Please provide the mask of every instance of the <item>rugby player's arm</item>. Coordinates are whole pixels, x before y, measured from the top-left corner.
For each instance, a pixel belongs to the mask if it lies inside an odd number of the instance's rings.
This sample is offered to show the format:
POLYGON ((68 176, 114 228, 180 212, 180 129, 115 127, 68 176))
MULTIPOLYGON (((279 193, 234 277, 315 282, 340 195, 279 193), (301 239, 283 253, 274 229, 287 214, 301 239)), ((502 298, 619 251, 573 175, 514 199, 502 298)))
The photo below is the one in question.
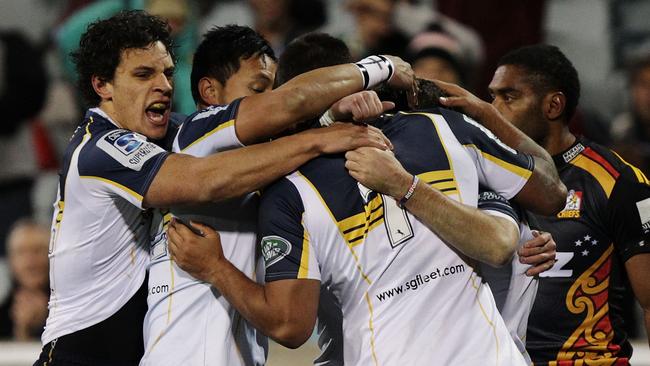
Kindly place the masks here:
MULTIPOLYGON (((441 238, 467 256, 494 266, 501 266, 509 262, 514 254, 519 240, 519 230, 515 223, 505 218, 489 215, 474 207, 468 206, 447 197, 443 193, 419 180, 410 199, 403 206, 441 238)), ((346 153, 346 166, 352 177, 367 187, 390 196, 398 200, 405 196, 413 181, 413 176, 404 169, 391 152, 368 148, 362 148, 346 153)))
POLYGON ((466 114, 479 122, 497 136, 502 142, 520 152, 531 155, 534 160, 534 169, 530 178, 519 193, 514 197, 515 201, 531 211, 543 215, 553 215, 562 210, 565 204, 567 192, 565 185, 561 182, 552 158, 545 149, 540 146, 509 122, 494 106, 480 99, 461 87, 456 85, 436 80, 435 83, 450 96, 440 98, 441 104, 447 107, 460 109, 466 114))
POLYGON ((242 195, 256 190, 289 173, 311 159, 325 153, 343 152, 361 146, 375 146, 387 149, 384 137, 377 129, 347 124, 340 124, 330 127, 305 131, 294 135, 285 137, 266 143, 254 145, 215 154, 202 158, 198 158, 183 154, 171 154, 163 163, 144 196, 144 206, 161 208, 185 204, 209 202, 216 202, 242 195))
POLYGON ((650 281, 648 281, 648 275, 650 272, 650 253, 644 253, 635 255, 626 261, 625 264, 626 271, 633 291, 643 310, 644 316, 644 322, 646 330, 646 334, 649 338, 649 347, 650 345, 650 281))
MULTIPOLYGON (((315 117, 321 114, 333 104, 346 96, 363 90, 363 77, 358 67, 354 64, 345 64, 316 69, 297 76, 276 89, 269 92, 254 95, 244 98, 240 104, 235 123, 235 128, 237 136, 242 143, 246 145, 262 141, 270 136, 274 136, 301 121, 315 117)), ((388 56, 395 66, 395 73, 388 83, 397 88, 407 89, 413 86, 413 73, 409 64, 396 57, 388 56)))
MULTIPOLYGON (((441 238, 467 256, 495 267, 498 267, 509 264, 516 250, 519 238, 519 229, 513 221, 505 218, 486 214, 477 209, 446 197, 443 193, 421 181, 419 181, 411 198, 405 203, 404 207, 441 238)), ((393 197, 401 198, 407 192, 404 190, 393 197)))
POLYGON ((320 289, 320 281, 307 279, 287 279, 274 281, 261 285, 253 281, 238 269, 224 257, 218 233, 207 226, 194 222, 190 224, 202 232, 203 236, 197 235, 184 225, 173 219, 168 230, 169 248, 175 262, 183 269, 197 279, 205 281, 215 287, 242 316, 263 333, 286 347, 296 348, 303 344, 311 335, 316 321, 320 289))

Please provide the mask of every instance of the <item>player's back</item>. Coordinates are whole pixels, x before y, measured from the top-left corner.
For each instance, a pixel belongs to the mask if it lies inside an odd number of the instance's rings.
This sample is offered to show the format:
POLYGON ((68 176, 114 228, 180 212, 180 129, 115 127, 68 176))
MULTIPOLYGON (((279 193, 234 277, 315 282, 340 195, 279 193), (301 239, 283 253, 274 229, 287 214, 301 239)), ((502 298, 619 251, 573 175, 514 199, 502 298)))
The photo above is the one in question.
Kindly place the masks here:
MULTIPOLYGON (((497 310, 490 292, 469 264, 413 216, 398 206, 393 198, 380 195, 366 189, 349 176, 344 166, 345 160, 339 156, 317 158, 265 192, 261 210, 290 205, 289 211, 300 220, 305 231, 300 236, 283 233, 282 228, 261 220, 263 251, 267 264, 267 280, 284 278, 291 269, 284 257, 297 255, 296 247, 300 247, 298 278, 319 278, 338 299, 342 307, 345 363, 351 365, 382 364, 429 365, 433 364, 492 365, 524 364, 497 310), (288 202, 278 202, 284 195, 288 202)), ((399 114, 383 130, 394 144, 396 155, 406 169, 453 199, 476 206, 478 189, 478 175, 472 157, 458 140, 440 114, 411 115, 399 114)), ((271 211, 265 215, 276 215, 271 211)))

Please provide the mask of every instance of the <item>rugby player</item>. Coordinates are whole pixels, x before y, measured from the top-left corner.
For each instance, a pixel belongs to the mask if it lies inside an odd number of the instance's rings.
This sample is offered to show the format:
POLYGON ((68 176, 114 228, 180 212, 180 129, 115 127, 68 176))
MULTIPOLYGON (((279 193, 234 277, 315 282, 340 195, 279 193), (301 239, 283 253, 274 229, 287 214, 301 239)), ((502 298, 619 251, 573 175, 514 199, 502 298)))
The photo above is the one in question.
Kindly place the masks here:
MULTIPOLYGON (((346 173, 343 157, 327 157, 311 161, 297 172, 275 184, 264 193, 260 213, 262 244, 267 270, 265 287, 255 284, 225 260, 218 245, 218 234, 207 226, 196 224, 206 236, 193 235, 187 227, 172 223, 169 230, 170 249, 180 266, 196 276, 207 280, 221 291, 241 313, 260 329, 285 345, 296 346, 305 341, 313 327, 321 282, 334 291, 343 311, 346 364, 384 363, 427 364, 483 364, 486 358, 501 364, 525 364, 496 310, 492 296, 466 262, 425 226, 387 197, 361 187, 346 173), (394 292, 417 291, 423 283, 429 284, 418 292, 392 300, 394 292), (450 332, 444 337, 434 337, 441 328, 450 332), (473 335, 463 332, 472 323, 473 335), (449 344, 460 337, 465 344, 449 344), (428 311, 437 304, 441 311, 428 311), (398 285, 408 277, 406 285, 398 285), (419 307, 426 307, 427 311, 418 311, 419 307), (430 339, 421 334, 433 334, 430 339), (447 295, 454 300, 445 302, 447 295)), ((517 194, 532 174, 532 158, 498 143, 473 123, 453 112, 440 110, 442 114, 399 115, 384 130, 398 138, 394 143, 398 155, 411 165, 409 171, 414 171, 456 199, 476 206, 479 177, 509 199, 517 194), (428 146, 427 150, 414 153, 414 146, 428 146), (443 117, 454 121, 447 125, 443 117), (464 171, 460 166, 473 167, 464 171)), ((448 199, 448 214, 458 214, 467 208, 448 199)), ((516 243, 516 227, 511 227, 516 243)), ((514 245, 506 257, 509 261, 514 245)), ((562 192, 561 184, 554 192, 562 192)))
MULTIPOLYGON (((318 155, 368 145, 385 148, 383 137, 375 131, 360 126, 344 125, 287 137, 276 141, 200 158, 182 154, 171 154, 153 142, 167 138, 174 65, 168 23, 140 11, 127 11, 91 24, 81 39, 79 49, 74 55, 79 77, 79 86, 91 108, 73 135, 65 154, 53 220, 50 247, 50 278, 51 290, 48 319, 42 338, 44 346, 37 364, 128 365, 137 364, 143 353, 141 326, 146 308, 145 269, 149 259, 151 208, 163 208, 186 203, 220 201, 253 191, 318 155)), ((343 97, 389 79, 391 84, 407 88, 414 84, 411 67, 397 58, 375 57, 360 63, 319 70, 297 78, 267 97, 253 95, 241 101, 237 120, 259 119, 274 127, 315 116, 343 97)), ((239 135, 246 135, 246 122, 234 131, 239 135)), ((205 114, 220 118, 219 110, 207 110, 205 114)))
MULTIPOLYGON (((650 329, 650 284, 647 280, 650 269, 650 249, 645 240, 649 239, 650 191, 647 178, 640 170, 624 161, 616 153, 586 139, 576 137, 569 131, 568 124, 578 104, 580 86, 577 72, 571 63, 557 47, 546 45, 534 45, 515 50, 502 57, 489 87, 492 97, 492 105, 481 101, 464 90, 450 84, 438 83, 451 97, 440 101, 448 106, 461 108, 467 113, 476 117, 495 107, 509 120, 541 145, 552 155, 562 180, 569 190, 564 209, 555 216, 536 216, 539 226, 553 235, 557 244, 557 262, 553 269, 541 275, 538 292, 529 320, 526 346, 536 365, 576 365, 589 364, 628 365, 632 350, 622 326, 624 321, 621 306, 623 291, 628 279, 636 297, 644 309, 646 330, 650 329)), ((501 129, 507 122, 493 120, 490 129, 501 129)))
MULTIPOLYGON (((261 365, 265 363, 267 337, 258 334, 210 284, 195 279, 180 269, 171 261, 167 250, 166 229, 172 216, 204 222, 220 232, 225 255, 241 271, 256 281, 256 231, 258 194, 250 193, 240 198, 217 204, 177 208, 155 215, 149 272, 148 310, 144 323, 145 354, 140 365, 177 365, 185 363, 196 365, 261 365), (195 324, 203 324, 198 330, 195 324)), ((290 121, 274 126, 266 126, 265 113, 256 115, 263 118, 240 118, 251 105, 241 104, 244 97, 271 91, 274 82, 276 67, 275 55, 267 41, 249 27, 231 25, 223 27, 216 27, 206 33, 193 58, 192 89, 199 111, 190 116, 182 126, 173 143, 173 151, 200 157, 237 148, 269 138, 289 126, 290 121)), ((369 113, 375 116, 394 105, 376 103, 377 99, 368 99, 368 92, 345 97, 329 110, 335 119, 367 117, 369 113)))

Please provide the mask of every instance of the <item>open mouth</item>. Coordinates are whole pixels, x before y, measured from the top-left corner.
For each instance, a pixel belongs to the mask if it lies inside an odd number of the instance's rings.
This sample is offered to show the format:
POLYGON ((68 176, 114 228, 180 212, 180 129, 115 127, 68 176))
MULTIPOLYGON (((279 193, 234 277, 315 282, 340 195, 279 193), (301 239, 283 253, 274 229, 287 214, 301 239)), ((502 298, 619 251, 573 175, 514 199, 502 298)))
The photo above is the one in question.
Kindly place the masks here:
POLYGON ((170 104, 163 102, 155 102, 148 107, 145 112, 147 116, 150 120, 156 124, 163 124, 167 122, 166 116, 170 108, 170 104))

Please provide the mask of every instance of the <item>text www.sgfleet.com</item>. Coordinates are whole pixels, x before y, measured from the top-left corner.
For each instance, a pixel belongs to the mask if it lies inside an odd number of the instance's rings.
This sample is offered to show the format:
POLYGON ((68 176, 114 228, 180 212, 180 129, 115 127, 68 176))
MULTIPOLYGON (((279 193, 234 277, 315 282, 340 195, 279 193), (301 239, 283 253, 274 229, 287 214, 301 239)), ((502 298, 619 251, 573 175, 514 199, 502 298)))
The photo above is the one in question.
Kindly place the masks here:
POLYGON ((377 294, 376 296, 379 301, 383 301, 404 293, 410 290, 416 290, 431 281, 447 276, 464 272, 465 268, 465 264, 460 264, 450 267, 446 267, 442 269, 438 268, 429 273, 415 275, 413 278, 407 281, 403 284, 377 294))

